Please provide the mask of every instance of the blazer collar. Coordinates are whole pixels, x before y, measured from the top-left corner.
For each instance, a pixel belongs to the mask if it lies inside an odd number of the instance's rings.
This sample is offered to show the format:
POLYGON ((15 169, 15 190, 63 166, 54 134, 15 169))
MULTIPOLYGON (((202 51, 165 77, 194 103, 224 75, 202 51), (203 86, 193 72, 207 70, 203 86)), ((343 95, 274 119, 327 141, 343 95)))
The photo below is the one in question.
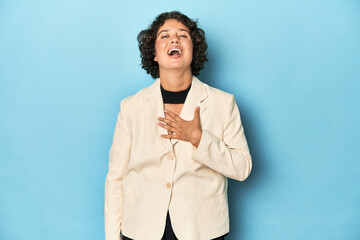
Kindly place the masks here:
MULTIPOLYGON (((161 93, 160 84, 160 78, 157 78, 153 84, 147 88, 146 88, 144 93, 143 98, 147 104, 145 111, 149 114, 145 115, 150 117, 151 124, 153 125, 153 131, 163 144, 172 151, 173 145, 179 141, 176 139, 171 140, 163 138, 159 135, 163 134, 167 134, 167 130, 159 126, 158 127, 158 122, 157 117, 165 117, 164 112, 164 106, 161 93)), ((192 84, 185 101, 180 116, 183 119, 189 121, 193 119, 196 106, 200 106, 200 119, 207 107, 205 99, 208 98, 208 94, 206 90, 206 84, 202 83, 197 77, 193 76, 192 79, 192 84)))

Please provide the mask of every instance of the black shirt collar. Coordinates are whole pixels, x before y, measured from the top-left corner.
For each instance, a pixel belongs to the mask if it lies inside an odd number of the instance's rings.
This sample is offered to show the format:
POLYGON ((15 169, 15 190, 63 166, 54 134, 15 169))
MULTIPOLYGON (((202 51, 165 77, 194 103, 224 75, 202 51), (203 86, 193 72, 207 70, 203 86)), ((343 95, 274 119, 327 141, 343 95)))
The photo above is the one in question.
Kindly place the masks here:
POLYGON ((191 87, 191 83, 188 88, 184 90, 175 92, 165 90, 160 83, 162 97, 163 99, 164 105, 165 103, 176 104, 183 104, 191 87))

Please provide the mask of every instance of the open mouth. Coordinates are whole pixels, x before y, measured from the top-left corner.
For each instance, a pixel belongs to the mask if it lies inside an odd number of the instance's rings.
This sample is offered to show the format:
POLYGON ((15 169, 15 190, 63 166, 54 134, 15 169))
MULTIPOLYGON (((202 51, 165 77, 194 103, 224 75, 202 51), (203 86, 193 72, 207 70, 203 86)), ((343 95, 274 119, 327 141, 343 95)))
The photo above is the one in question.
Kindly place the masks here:
POLYGON ((182 55, 182 51, 178 49, 174 48, 176 49, 172 49, 168 51, 168 54, 169 56, 182 55))

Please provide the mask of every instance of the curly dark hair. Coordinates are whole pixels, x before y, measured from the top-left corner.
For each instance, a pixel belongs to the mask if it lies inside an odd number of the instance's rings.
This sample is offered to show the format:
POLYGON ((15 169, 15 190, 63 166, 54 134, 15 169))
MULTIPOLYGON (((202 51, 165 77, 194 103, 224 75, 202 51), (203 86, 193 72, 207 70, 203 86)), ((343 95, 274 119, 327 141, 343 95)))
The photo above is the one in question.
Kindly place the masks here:
POLYGON ((159 67, 158 62, 154 61, 155 45, 158 30, 164 24, 166 20, 171 19, 175 19, 183 24, 188 28, 190 32, 190 36, 193 44, 193 57, 191 65, 191 70, 193 75, 198 76, 203 68, 206 61, 208 61, 207 56, 207 50, 208 46, 205 37, 205 32, 200 28, 197 25, 198 20, 193 20, 189 18, 185 15, 178 11, 174 11, 170 12, 165 12, 158 15, 152 23, 148 29, 143 30, 139 33, 137 37, 141 60, 141 65, 143 69, 145 69, 148 74, 150 73, 153 78, 159 78, 159 67))

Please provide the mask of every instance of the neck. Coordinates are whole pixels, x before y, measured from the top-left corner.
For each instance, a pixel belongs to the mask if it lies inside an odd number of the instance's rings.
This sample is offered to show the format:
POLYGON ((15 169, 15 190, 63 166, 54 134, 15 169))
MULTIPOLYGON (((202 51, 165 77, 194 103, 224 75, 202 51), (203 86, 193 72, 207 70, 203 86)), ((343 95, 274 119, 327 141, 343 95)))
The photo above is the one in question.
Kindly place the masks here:
POLYGON ((192 80, 192 76, 191 69, 187 70, 189 71, 180 72, 172 71, 160 71, 160 81, 163 88, 168 91, 173 91, 173 92, 186 90, 190 85, 192 80))

